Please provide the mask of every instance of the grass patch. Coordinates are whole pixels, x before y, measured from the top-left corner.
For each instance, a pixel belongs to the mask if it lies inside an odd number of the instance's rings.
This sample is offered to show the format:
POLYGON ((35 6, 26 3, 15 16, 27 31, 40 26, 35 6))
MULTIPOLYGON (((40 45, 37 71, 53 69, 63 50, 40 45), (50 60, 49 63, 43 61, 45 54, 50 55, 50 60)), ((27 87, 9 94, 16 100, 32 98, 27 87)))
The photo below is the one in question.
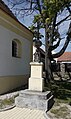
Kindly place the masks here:
POLYGON ((12 98, 1 100, 0 101, 0 109, 7 108, 5 107, 9 106, 13 105, 15 100, 14 100, 13 96, 12 98))
POLYGON ((48 90, 52 90, 51 91, 55 98, 62 100, 66 100, 64 101, 67 102, 71 104, 71 83, 70 82, 62 81, 55 81, 45 84, 45 86, 44 91, 48 90))
POLYGON ((60 107, 59 109, 51 109, 51 113, 53 113, 54 114, 56 118, 60 118, 67 119, 67 117, 66 116, 70 114, 70 113, 67 107, 66 106, 62 106, 64 107, 60 107))
POLYGON ((54 96, 54 98, 55 102, 53 106, 50 110, 51 114, 54 114, 50 116, 58 119, 71 119, 69 105, 71 105, 71 83, 70 82, 62 81, 54 81, 46 84, 45 85, 45 91, 48 90, 50 90, 54 96))
POLYGON ((10 99, 5 99, 2 101, 4 105, 6 105, 4 104, 10 105, 14 103, 14 98, 8 98, 10 99))
POLYGON ((20 94, 17 94, 9 98, 3 99, 5 100, 0 99, 0 109, 3 109, 10 106, 14 105, 15 101, 15 98, 20 94))
POLYGON ((55 104, 53 105, 59 105, 61 103, 69 104, 69 103, 71 99, 64 100, 62 99, 55 99, 55 104))

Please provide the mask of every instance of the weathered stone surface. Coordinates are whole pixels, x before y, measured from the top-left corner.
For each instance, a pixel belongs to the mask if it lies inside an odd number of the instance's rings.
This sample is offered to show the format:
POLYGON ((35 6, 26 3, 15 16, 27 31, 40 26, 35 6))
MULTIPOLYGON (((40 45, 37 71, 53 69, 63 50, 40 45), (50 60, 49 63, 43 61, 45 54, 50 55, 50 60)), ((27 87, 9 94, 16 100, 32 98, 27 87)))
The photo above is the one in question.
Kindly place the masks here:
POLYGON ((30 98, 25 99, 27 98, 17 97, 16 104, 17 107, 28 108, 32 109, 33 108, 44 110, 46 110, 48 105, 47 106, 47 101, 34 99, 30 98))
POLYGON ((49 98, 51 95, 51 91, 42 92, 38 91, 34 91, 26 89, 26 90, 20 92, 19 96, 21 97, 28 98, 32 98, 36 99, 34 98, 41 99, 45 99, 45 100, 49 98))
POLYGON ((52 106, 53 102, 53 94, 52 96, 50 91, 44 92, 43 93, 44 85, 44 78, 43 80, 42 75, 43 63, 33 62, 31 64, 30 62, 31 68, 31 77, 29 79, 29 89, 21 91, 19 97, 18 96, 15 100, 15 103, 17 107, 25 108, 29 108, 34 109, 35 108, 41 110, 46 110, 44 111, 50 110, 48 109, 52 106))
POLYGON ((15 99, 15 103, 17 107, 26 108, 34 109, 35 108, 41 110, 49 110, 49 107, 52 105, 53 101, 53 95, 52 97, 50 91, 44 92, 38 92, 34 91, 24 90, 25 91, 21 91, 20 95, 18 95, 20 96, 15 99))

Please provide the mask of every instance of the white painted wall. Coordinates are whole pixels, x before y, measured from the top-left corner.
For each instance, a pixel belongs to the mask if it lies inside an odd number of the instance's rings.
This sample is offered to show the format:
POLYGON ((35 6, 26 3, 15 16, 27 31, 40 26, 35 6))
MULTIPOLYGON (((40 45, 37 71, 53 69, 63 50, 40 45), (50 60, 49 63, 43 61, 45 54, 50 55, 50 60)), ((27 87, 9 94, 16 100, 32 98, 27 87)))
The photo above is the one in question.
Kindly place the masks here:
POLYGON ((30 41, 26 39, 24 39, 24 38, 9 30, 0 25, 0 76, 6 76, 21 75, 28 74, 29 72, 29 68, 30 64, 29 66, 30 58, 30 51, 31 53, 30 48, 31 50, 30 45, 30 41), (22 45, 22 56, 23 57, 19 58, 12 57, 12 41, 13 39, 17 39, 21 41, 22 45))

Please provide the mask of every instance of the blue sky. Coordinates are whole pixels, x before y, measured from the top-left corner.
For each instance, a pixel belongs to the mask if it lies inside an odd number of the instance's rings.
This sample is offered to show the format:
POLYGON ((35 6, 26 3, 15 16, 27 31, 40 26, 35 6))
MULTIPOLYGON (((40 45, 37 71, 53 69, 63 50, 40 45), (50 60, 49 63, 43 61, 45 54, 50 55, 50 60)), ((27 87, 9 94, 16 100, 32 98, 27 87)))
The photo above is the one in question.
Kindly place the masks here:
MULTIPOLYGON (((24 17, 24 19, 20 17, 19 18, 20 22, 26 26, 28 27, 29 26, 32 24, 32 20, 33 18, 31 14, 30 16, 28 16, 24 17)), ((61 27, 60 31, 63 35, 61 36, 64 37, 65 36, 65 32, 66 32, 69 26, 69 22, 67 20, 66 22, 62 24, 62 29, 61 27)), ((65 41, 65 39, 63 39, 61 43, 60 42, 60 46, 55 50, 55 52, 59 51, 62 47, 65 41)), ((67 51, 71 51, 71 44, 70 42, 66 50, 67 51)), ((64 12, 60 19, 62 19, 62 18, 65 13, 64 12)), ((41 31, 44 35, 44 31, 42 30, 41 31)), ((7 4, 7 0, 2 0, 5 1, 7 4)), ((43 41, 44 43, 44 38, 42 39, 43 41)), ((44 49, 44 46, 41 47, 44 49)))
MULTIPOLYGON (((26 25, 27 27, 31 25, 32 23, 32 18, 33 20, 32 16, 28 17, 30 16, 26 17, 23 19, 21 19, 21 21, 24 25, 25 23, 25 27, 26 25)), ((63 35, 62 35, 64 38, 65 34, 66 30, 67 31, 69 26, 69 22, 67 20, 63 25, 62 23, 62 28, 60 29, 63 35)), ((55 51, 55 52, 59 51, 62 47, 65 41, 65 39, 63 39, 59 46, 55 51)), ((71 42, 70 42, 66 50, 67 51, 71 51, 71 42)), ((44 36, 44 31, 42 29, 41 31, 44 36)), ((42 46, 43 49, 46 49, 44 48, 46 47, 42 46)), ((44 38, 42 39, 43 41, 44 44, 44 38)))

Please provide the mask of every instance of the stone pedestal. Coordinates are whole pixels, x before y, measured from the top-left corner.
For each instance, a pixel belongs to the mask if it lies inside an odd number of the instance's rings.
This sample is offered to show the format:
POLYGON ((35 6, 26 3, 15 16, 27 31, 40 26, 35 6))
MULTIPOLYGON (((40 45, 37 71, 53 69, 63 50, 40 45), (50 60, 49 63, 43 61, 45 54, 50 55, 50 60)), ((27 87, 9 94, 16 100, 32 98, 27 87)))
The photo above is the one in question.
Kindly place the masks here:
POLYGON ((17 107, 26 108, 34 109, 35 108, 41 110, 45 110, 45 111, 49 110, 49 109, 53 104, 54 100, 53 102, 53 94, 52 96, 50 91, 44 92, 43 93, 44 83, 44 79, 42 77, 43 63, 33 62, 31 64, 30 62, 31 68, 31 75, 29 79, 29 88, 26 90, 21 91, 19 95, 15 100, 15 103, 17 107))
POLYGON ((29 79, 29 90, 38 91, 43 91, 44 85, 44 79, 42 77, 43 65, 42 61, 41 63, 36 62, 34 63, 33 61, 31 64, 30 62, 31 68, 31 75, 29 79))
POLYGON ((44 92, 33 91, 26 89, 28 90, 21 91, 19 95, 20 96, 16 98, 15 101, 16 106, 22 108, 36 109, 42 110, 46 111, 50 109, 53 104, 53 94, 52 96, 50 91, 44 92))

